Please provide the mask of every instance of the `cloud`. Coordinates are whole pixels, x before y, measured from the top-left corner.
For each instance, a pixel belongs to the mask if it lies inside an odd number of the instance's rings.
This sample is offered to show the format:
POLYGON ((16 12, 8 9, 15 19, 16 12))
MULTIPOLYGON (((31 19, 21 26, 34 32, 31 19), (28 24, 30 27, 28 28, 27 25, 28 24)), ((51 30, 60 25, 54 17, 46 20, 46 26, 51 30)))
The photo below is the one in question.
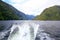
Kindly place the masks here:
POLYGON ((25 13, 26 14, 32 15, 36 15, 40 13, 39 11, 41 11, 37 9, 41 8, 40 9, 42 8, 42 4, 43 5, 48 1, 42 0, 29 0, 28 2, 21 4, 17 3, 12 5, 15 7, 19 10, 25 13))
POLYGON ((21 4, 25 2, 29 0, 9 0, 12 2, 10 3, 21 4))
POLYGON ((58 0, 10 0, 11 5, 12 5, 19 10, 25 13, 26 14, 33 15, 37 15, 41 13, 45 8, 55 5, 60 5, 60 1, 58 0))

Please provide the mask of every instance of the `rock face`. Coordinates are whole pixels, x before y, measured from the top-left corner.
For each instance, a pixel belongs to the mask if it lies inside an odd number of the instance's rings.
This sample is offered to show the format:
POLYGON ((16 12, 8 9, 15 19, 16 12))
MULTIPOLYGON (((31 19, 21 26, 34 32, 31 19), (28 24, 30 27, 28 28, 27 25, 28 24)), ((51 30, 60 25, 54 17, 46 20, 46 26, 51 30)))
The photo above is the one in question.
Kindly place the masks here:
POLYGON ((21 20, 26 19, 26 15, 22 12, 17 10, 17 9, 10 5, 0 0, 0 20, 21 20))
POLYGON ((46 8, 41 14, 41 15, 36 16, 35 19, 38 20, 60 20, 60 6, 56 6, 58 5, 51 7, 50 8, 46 8))

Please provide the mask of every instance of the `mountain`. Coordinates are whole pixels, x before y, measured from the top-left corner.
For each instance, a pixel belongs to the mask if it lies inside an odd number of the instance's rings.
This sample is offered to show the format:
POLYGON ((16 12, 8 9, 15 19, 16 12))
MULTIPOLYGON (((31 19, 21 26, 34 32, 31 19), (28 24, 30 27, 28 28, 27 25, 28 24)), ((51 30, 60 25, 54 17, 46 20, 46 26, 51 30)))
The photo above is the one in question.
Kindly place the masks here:
POLYGON ((31 20, 34 19, 35 16, 31 15, 26 15, 27 20, 31 20))
POLYGON ((60 6, 56 5, 45 9, 42 13, 34 18, 36 20, 60 20, 60 6))
POLYGON ((22 12, 17 10, 17 9, 10 5, 0 0, 0 20, 23 20, 27 19, 25 14, 22 12))

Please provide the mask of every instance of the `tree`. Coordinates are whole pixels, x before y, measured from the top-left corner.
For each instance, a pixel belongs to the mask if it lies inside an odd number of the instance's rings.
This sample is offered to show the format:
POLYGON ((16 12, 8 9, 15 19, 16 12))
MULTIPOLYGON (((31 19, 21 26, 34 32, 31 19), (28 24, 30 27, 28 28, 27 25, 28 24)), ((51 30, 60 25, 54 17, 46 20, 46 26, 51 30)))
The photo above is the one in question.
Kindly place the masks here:
POLYGON ((37 16, 36 15, 35 20, 60 20, 60 6, 54 6, 52 7, 47 8, 41 13, 42 14, 37 16))

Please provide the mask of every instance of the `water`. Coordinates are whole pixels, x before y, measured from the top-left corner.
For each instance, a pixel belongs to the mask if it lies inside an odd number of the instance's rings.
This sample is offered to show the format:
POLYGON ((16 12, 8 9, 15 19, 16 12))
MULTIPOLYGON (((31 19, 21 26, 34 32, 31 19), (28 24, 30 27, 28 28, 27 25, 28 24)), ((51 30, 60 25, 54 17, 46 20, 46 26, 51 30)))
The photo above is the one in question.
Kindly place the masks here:
POLYGON ((29 22, 25 22, 23 23, 17 24, 13 24, 11 30, 10 35, 8 39, 9 40, 34 40, 36 34, 34 34, 38 31, 36 31, 39 25, 37 24, 32 23, 32 24, 29 22))
POLYGON ((8 34, 10 30, 5 30, 7 31, 0 32, 0 40, 3 39, 7 34, 8 36, 8 34))
POLYGON ((43 30, 41 29, 43 28, 39 28, 39 29, 36 36, 35 40, 55 40, 55 39, 50 37, 50 35, 43 30))
MULTIPOLYGON (((60 21, 1 21, 3 25, 3 23, 6 23, 5 25, 7 26, 7 25, 9 25, 8 28, 11 28, 9 29, 10 33, 9 36, 7 40, 57 40, 56 38, 57 38, 55 35, 59 34, 60 31, 59 30, 60 29, 60 24, 59 23, 60 23, 60 21), (8 24, 8 23, 10 23, 8 24), (11 24, 9 25, 9 24, 11 24), (6 25, 7 24, 7 25, 6 25), (10 25, 11 25, 11 26, 10 25), (9 26, 10 26, 10 27, 9 26)), ((4 38, 6 34, 7 34, 8 32, 6 32, 6 30, 2 32, 5 32, 3 35, 0 36, 1 39, 4 38), (1 37, 3 37, 1 38, 1 37)), ((8 30, 7 31, 8 31, 8 30)))

